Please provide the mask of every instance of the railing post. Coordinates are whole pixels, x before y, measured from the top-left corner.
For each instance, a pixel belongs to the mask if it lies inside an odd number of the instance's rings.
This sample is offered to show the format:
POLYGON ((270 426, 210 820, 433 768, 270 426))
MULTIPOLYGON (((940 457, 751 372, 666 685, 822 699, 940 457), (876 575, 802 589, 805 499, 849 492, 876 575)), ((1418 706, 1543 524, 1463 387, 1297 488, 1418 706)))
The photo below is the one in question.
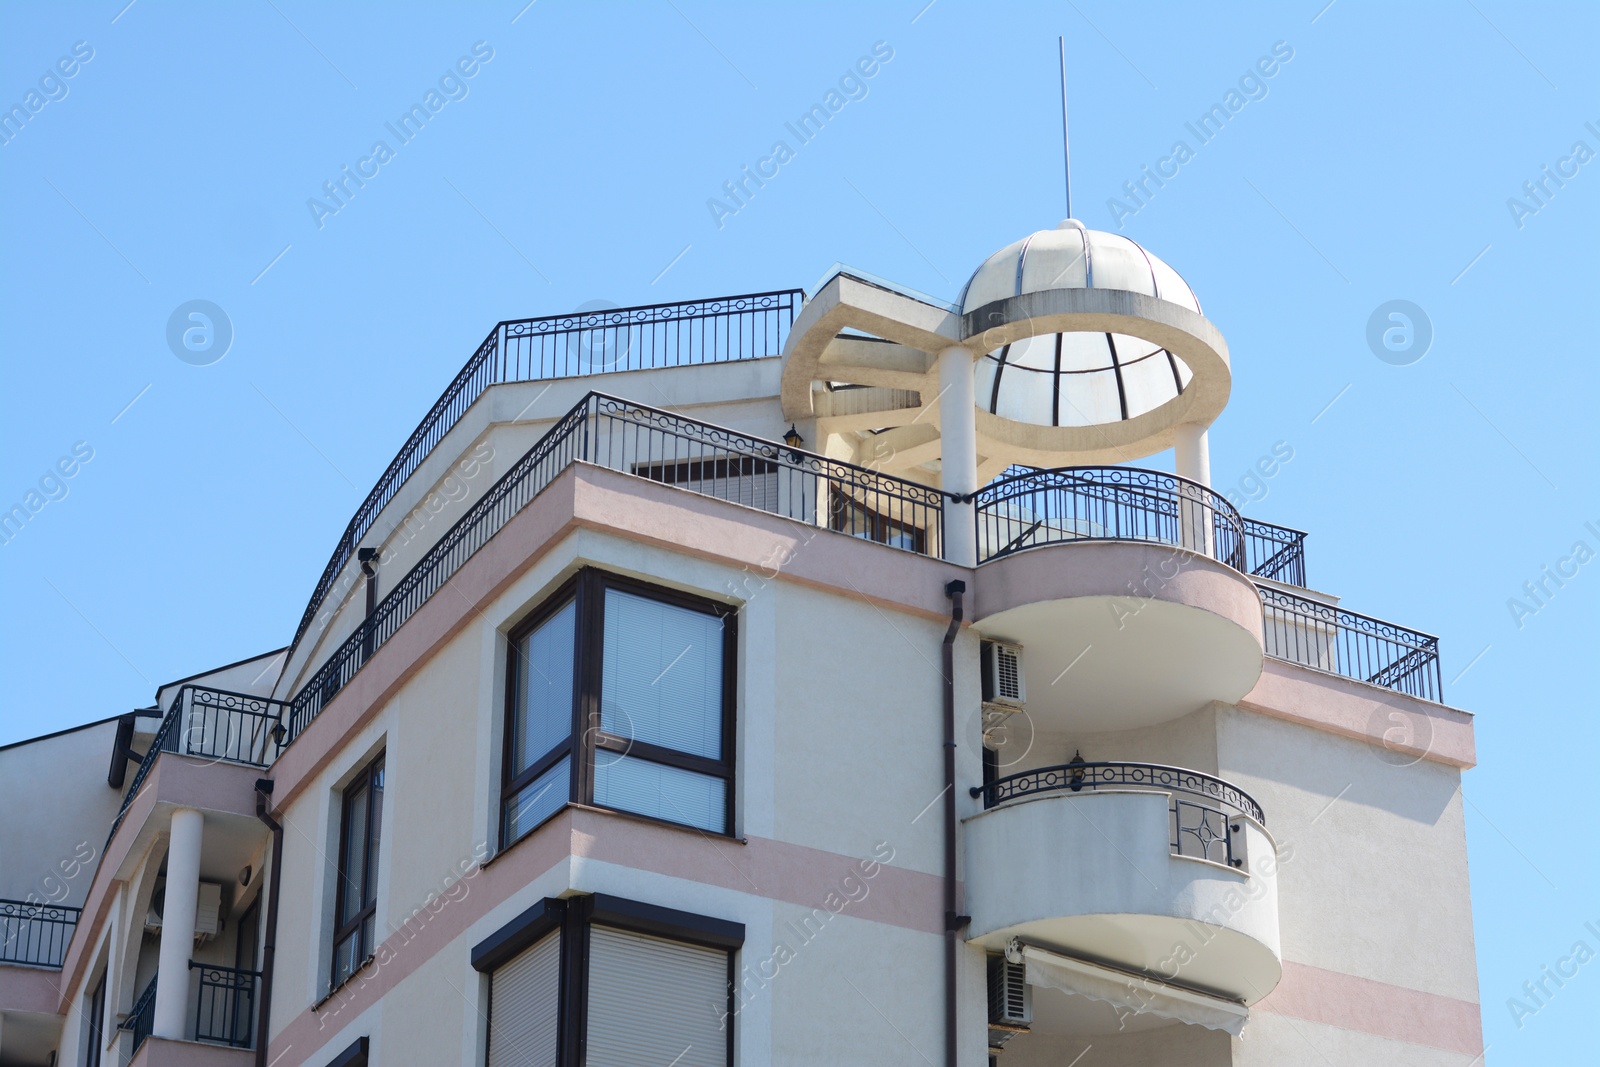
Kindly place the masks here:
POLYGON ((975 508, 972 497, 977 490, 977 448, 975 418, 975 390, 972 352, 963 346, 953 345, 941 351, 938 357, 942 487, 948 495, 943 503, 942 558, 965 568, 977 566, 977 530, 975 508))

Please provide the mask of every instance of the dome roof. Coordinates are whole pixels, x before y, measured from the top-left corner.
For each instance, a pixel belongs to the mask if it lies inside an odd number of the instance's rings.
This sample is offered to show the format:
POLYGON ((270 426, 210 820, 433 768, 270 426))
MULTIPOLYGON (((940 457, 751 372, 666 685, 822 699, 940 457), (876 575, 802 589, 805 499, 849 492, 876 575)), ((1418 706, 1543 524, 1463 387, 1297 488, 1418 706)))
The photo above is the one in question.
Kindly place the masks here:
MULTIPOLYGON (((980 357, 974 366, 979 405, 997 417, 1042 426, 1094 426, 1135 418, 1179 397, 1194 375, 1184 361, 1159 344, 1123 333, 1045 333, 1016 340, 980 357)), ((1106 289, 1140 293, 1200 314, 1199 302, 1188 285, 1169 265, 1123 236, 1088 229, 1070 218, 1055 229, 1039 231, 996 252, 981 265, 965 286, 960 302, 962 313, 968 315, 987 305, 1023 294, 1059 289, 1106 289)))
POLYGON ((975 272, 964 288, 959 304, 964 315, 992 302, 1013 296, 1050 289, 1073 288, 1101 288, 1136 292, 1173 302, 1198 313, 1202 312, 1195 294, 1175 270, 1131 240, 1120 235, 1086 229, 1077 219, 1066 219, 1056 229, 1039 231, 994 253, 975 272))

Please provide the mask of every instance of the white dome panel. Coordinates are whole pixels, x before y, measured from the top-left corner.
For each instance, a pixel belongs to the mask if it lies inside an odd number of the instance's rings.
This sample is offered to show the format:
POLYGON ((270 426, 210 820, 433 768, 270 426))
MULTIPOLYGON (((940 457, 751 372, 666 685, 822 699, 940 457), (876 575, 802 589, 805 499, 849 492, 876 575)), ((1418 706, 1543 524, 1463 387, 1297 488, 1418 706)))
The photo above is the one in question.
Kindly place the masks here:
MULTIPOLYGON (((1084 426, 1119 422, 1157 409, 1179 396, 1191 377, 1188 367, 1154 343, 1136 337, 1098 333, 1048 333, 1020 339, 979 359, 975 368, 978 401, 992 414, 1014 421, 1047 426, 1084 426)), ((1199 304, 1191 289, 1171 267, 1122 235, 1090 230, 1071 218, 1052 230, 1040 231, 995 253, 973 274, 961 298, 963 314, 1012 297, 1058 289, 1090 288, 1131 292, 1166 301, 1198 314, 1199 304)))

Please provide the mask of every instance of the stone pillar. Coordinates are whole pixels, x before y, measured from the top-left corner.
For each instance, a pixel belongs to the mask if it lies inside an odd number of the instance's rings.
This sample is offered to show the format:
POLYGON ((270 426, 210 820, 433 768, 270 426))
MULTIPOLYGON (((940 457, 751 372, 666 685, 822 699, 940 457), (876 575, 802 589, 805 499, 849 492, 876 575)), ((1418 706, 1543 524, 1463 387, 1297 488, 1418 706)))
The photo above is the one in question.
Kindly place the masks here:
POLYGON ((1208 434, 1206 426, 1195 423, 1187 423, 1176 426, 1175 457, 1176 473, 1180 476, 1209 487, 1211 483, 1210 472, 1208 434))
POLYGON ((172 812, 157 980, 152 1032, 157 1037, 175 1040, 187 1040, 187 1012, 190 986, 189 969, 196 923, 203 833, 203 815, 195 809, 177 809, 172 812))
MULTIPOLYGON (((1214 555, 1214 518, 1209 502, 1209 495, 1198 493, 1188 486, 1180 486, 1180 542, 1182 546, 1209 555, 1214 555)), ((1176 427, 1175 452, 1175 473, 1191 482, 1210 487, 1209 449, 1207 427, 1197 423, 1185 423, 1176 427)))
MULTIPOLYGON (((939 407, 941 430, 941 483, 944 490, 966 496, 977 491, 977 449, 975 418, 975 394, 972 353, 963 346, 955 345, 941 351, 938 358, 940 394, 939 407)), ((971 502, 958 503, 945 499, 943 518, 943 559, 959 565, 972 567, 977 565, 977 535, 974 506, 971 502)))

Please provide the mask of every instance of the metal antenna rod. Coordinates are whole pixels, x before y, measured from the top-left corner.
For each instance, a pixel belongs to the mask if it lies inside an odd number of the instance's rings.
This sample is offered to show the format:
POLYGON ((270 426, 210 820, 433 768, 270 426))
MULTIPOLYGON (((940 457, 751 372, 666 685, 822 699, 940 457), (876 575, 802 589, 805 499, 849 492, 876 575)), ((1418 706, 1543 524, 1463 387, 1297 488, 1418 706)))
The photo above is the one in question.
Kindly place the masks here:
POLYGON ((1060 50, 1061 85, 1063 135, 1063 148, 1067 217, 1072 217, 1071 197, 1070 154, 1068 131, 1068 121, 1065 44, 1063 36, 1058 38, 1060 50))

